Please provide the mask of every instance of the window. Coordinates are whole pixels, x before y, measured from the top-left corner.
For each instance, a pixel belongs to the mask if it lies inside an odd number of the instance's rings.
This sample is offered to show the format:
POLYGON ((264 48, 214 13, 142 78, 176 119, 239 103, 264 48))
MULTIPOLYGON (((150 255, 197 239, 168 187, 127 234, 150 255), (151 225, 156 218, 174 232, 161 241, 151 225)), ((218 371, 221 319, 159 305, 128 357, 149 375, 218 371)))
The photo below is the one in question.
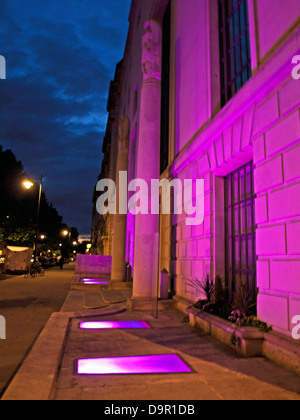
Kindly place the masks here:
POLYGON ((225 247, 226 269, 226 285, 229 292, 229 297, 232 297, 236 289, 236 285, 239 278, 247 283, 253 298, 256 298, 256 270, 255 217, 254 199, 255 199, 253 180, 253 164, 251 163, 236 171, 225 178, 225 238, 226 242, 225 247))
POLYGON ((171 3, 170 1, 165 13, 163 21, 163 30, 162 53, 162 70, 161 101, 161 131, 160 166, 161 174, 168 167, 169 151, 169 108, 170 86, 170 54, 171 32, 171 3))
POLYGON ((220 50, 220 64, 221 86, 221 102, 223 107, 250 78, 252 74, 251 66, 249 30, 248 4, 247 0, 219 0, 219 18, 220 50))

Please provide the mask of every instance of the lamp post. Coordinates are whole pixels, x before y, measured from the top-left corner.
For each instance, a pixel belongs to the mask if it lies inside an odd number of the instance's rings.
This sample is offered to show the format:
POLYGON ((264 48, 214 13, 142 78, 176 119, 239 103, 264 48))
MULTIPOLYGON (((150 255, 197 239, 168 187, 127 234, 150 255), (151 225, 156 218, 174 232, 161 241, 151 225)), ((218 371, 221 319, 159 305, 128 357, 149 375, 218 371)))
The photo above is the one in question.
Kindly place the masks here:
MULTIPOLYGON (((41 178, 31 178, 38 181, 39 181, 39 186, 38 205, 37 213, 36 228, 35 244, 34 253, 34 258, 36 262, 37 256, 38 237, 39 235, 39 222, 40 210, 41 200, 43 181, 43 176, 39 177, 41 178)), ((25 180, 23 183, 23 184, 27 190, 31 189, 34 185, 34 183, 30 180, 25 180)))

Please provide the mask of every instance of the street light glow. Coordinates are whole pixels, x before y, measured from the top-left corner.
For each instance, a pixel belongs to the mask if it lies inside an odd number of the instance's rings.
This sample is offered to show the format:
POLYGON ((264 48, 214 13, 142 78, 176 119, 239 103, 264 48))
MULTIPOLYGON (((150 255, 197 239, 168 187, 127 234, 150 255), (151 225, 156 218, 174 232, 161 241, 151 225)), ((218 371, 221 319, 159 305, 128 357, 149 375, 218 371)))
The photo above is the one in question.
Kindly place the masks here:
POLYGON ((24 187, 28 190, 33 187, 34 184, 30 181, 27 180, 23 182, 24 187))

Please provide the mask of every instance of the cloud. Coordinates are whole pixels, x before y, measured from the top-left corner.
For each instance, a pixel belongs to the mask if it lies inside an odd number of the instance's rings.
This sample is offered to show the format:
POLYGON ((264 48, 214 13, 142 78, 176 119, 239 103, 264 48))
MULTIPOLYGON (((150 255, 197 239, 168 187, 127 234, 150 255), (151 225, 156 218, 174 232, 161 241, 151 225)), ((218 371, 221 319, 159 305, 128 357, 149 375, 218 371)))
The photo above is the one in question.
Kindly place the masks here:
POLYGON ((106 104, 110 80, 113 78, 116 64, 122 58, 127 34, 130 0, 91 0, 87 2, 80 0, 69 0, 62 2, 55 0, 45 0, 42 8, 40 0, 11 0, 7 2, 0 0, 2 18, 0 32, 0 54, 6 56, 7 66, 7 80, 0 85, 0 143, 5 148, 10 148, 23 163, 26 171, 34 176, 44 175, 47 196, 63 217, 66 224, 77 226, 81 234, 90 234, 93 189, 101 168, 102 152, 102 144, 107 118, 106 104))

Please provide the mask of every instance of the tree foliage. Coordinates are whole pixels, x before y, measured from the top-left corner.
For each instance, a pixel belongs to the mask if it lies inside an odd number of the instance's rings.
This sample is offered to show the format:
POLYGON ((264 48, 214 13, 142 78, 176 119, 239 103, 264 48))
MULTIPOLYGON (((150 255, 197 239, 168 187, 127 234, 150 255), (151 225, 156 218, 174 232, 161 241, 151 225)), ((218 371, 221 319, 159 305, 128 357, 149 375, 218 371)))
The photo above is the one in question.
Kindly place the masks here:
MULTIPOLYGON (((39 185, 35 184, 30 190, 25 190, 22 185, 22 182, 27 176, 22 163, 18 161, 11 150, 4 150, 0 145, 0 239, 11 245, 24 246, 28 246, 32 247, 35 239, 36 233, 37 207, 38 201, 39 185)), ((46 195, 43 191, 41 199, 39 226, 39 232, 47 237, 43 244, 52 249, 57 248, 61 238, 61 230, 67 227, 62 221, 62 218, 52 204, 48 202, 46 195)), ((72 238, 77 241, 78 235, 77 230, 72 231, 72 238), (77 233, 77 238, 73 235, 77 233)))

